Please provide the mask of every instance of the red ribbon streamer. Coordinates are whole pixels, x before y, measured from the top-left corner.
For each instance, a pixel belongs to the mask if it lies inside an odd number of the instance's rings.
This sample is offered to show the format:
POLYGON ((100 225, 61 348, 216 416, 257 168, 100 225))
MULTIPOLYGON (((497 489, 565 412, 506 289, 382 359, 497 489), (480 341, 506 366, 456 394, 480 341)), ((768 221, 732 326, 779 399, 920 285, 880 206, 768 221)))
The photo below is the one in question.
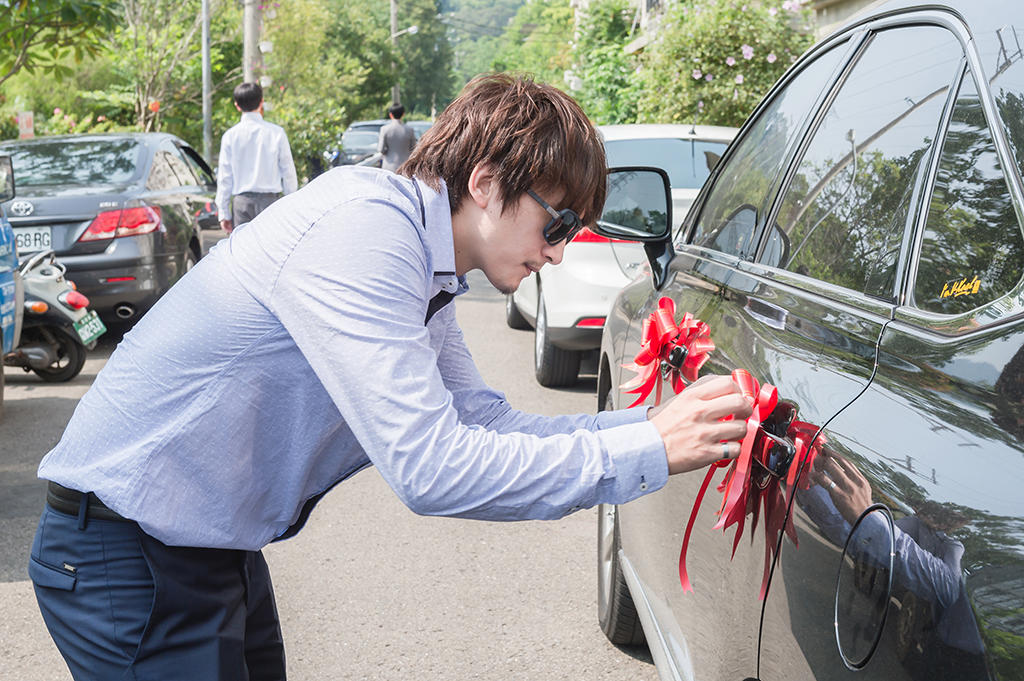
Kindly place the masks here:
POLYGON ((814 441, 817 426, 794 420, 787 429, 787 437, 794 443, 795 451, 787 472, 786 484, 790 497, 783 494, 780 479, 768 471, 768 458, 775 443, 761 431, 761 425, 772 413, 778 402, 777 388, 769 384, 760 385, 746 370, 738 369, 731 375, 752 406, 753 412, 746 422, 747 432, 741 443, 741 451, 736 460, 724 459, 711 464, 696 497, 686 528, 679 558, 679 578, 683 591, 694 591, 687 573, 686 558, 691 532, 704 496, 716 471, 720 468, 728 468, 724 479, 717 488, 724 496, 718 512, 719 519, 712 529, 726 529, 736 525, 732 553, 734 557, 748 514, 753 516, 751 524, 751 542, 760 517, 763 511, 765 537, 765 554, 763 575, 759 598, 765 598, 770 570, 780 533, 785 532, 797 546, 798 541, 791 517, 787 517, 787 510, 799 476, 812 465, 814 458, 820 450, 821 440, 814 441))
POLYGON ((661 297, 657 308, 643 323, 641 348, 631 364, 622 365, 638 374, 621 386, 623 392, 639 395, 630 407, 643 403, 655 389, 655 404, 659 404, 661 399, 661 383, 658 379, 662 361, 667 361, 675 348, 682 348, 686 354, 682 367, 672 367, 670 376, 672 388, 677 394, 684 389, 686 383, 691 383, 697 379, 698 372, 708 359, 708 354, 716 348, 709 335, 709 325, 694 318, 692 314, 686 313, 677 325, 675 321, 675 304, 671 298, 661 297))

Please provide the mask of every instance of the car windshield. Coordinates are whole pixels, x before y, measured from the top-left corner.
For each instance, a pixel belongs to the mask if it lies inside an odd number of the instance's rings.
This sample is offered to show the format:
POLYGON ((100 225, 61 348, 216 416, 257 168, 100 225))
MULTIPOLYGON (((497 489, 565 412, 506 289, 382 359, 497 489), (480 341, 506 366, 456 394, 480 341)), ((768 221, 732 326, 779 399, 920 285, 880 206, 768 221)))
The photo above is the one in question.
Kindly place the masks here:
POLYGON ((12 145, 0 148, 2 152, 11 154, 17 187, 65 185, 63 186, 80 186, 129 183, 139 178, 145 149, 138 141, 131 138, 71 140, 65 138, 60 140, 37 142, 21 145, 12 145))
POLYGON ((664 169, 669 175, 671 188, 700 188, 727 147, 727 143, 701 140, 689 140, 674 138, 662 138, 660 139, 630 139, 607 141, 605 145, 609 167, 644 166, 652 166, 664 169))
POLYGON ((344 150, 349 152, 364 151, 374 152, 377 148, 379 136, 379 132, 360 130, 353 130, 343 133, 342 140, 342 146, 344 150))

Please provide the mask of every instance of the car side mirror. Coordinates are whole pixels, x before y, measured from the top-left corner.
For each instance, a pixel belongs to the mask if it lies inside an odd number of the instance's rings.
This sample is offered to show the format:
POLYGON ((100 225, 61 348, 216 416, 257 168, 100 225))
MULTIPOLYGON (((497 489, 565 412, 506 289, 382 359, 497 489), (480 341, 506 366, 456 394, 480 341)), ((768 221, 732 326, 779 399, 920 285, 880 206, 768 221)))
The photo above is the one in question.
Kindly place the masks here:
POLYGON ((671 239, 672 213, 671 187, 667 173, 662 169, 650 167, 617 167, 609 170, 606 201, 602 216, 591 229, 595 232, 607 238, 642 242, 651 268, 652 279, 655 287, 660 289, 667 279, 669 265, 674 255, 671 239))
POLYGON ((12 161, 10 156, 0 156, 0 202, 5 202, 14 198, 15 194, 15 187, 12 161))
POLYGON ((608 170, 607 193, 604 211, 592 230, 607 238, 645 242, 661 241, 669 234, 671 225, 671 190, 667 173, 659 168, 647 167, 621 167, 608 170))

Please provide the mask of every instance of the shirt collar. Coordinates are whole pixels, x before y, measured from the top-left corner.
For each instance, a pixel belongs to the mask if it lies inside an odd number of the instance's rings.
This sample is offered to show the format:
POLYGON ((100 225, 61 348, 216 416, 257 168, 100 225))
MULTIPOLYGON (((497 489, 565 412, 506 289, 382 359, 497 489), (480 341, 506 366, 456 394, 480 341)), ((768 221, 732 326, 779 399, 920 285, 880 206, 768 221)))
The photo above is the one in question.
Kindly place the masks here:
POLYGON ((244 122, 248 121, 263 122, 263 116, 257 111, 252 111, 250 112, 242 112, 241 116, 241 120, 244 122))
POLYGON ((451 209, 449 203, 447 188, 443 180, 440 180, 440 191, 435 191, 423 181, 414 179, 423 197, 426 221, 426 243, 433 266, 433 276, 435 287, 460 295, 469 289, 464 277, 458 277, 455 272, 454 238, 452 228, 451 209))

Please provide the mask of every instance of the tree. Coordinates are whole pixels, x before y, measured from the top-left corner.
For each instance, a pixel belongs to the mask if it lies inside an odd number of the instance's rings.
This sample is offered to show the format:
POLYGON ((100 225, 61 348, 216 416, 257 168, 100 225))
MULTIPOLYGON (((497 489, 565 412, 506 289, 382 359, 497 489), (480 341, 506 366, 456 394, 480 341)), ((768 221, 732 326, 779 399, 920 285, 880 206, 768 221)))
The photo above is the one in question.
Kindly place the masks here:
POLYGON ((636 119, 640 84, 636 72, 639 63, 634 57, 625 53, 624 46, 631 40, 632 18, 635 11, 628 0, 596 0, 580 11, 578 39, 575 47, 576 61, 575 72, 583 86, 575 95, 581 105, 596 124, 633 123, 636 119))
POLYGON ((530 74, 538 81, 547 83, 565 89, 564 74, 572 67, 571 38, 574 33, 574 12, 568 0, 530 0, 521 6, 499 40, 497 50, 490 65, 494 71, 509 71, 530 74))
POLYGON ((448 38, 453 50, 453 67, 454 89, 460 89, 474 77, 493 69, 492 59, 497 52, 503 31, 522 4, 522 0, 453 0, 451 11, 443 13, 442 19, 448 27, 448 38))
POLYGON ((438 19, 440 10, 438 0, 403 0, 399 8, 400 29, 415 24, 418 28, 417 33, 398 36, 396 62, 400 65, 399 78, 401 102, 410 113, 422 115, 431 114, 448 103, 453 93, 453 77, 452 72, 453 50, 447 38, 446 26, 438 19))
POLYGON ((104 37, 116 25, 118 0, 1 0, 0 5, 0 85, 21 69, 31 71, 39 69, 45 72, 71 73, 63 60, 69 53, 80 59, 86 54, 96 54, 104 45, 104 37))

